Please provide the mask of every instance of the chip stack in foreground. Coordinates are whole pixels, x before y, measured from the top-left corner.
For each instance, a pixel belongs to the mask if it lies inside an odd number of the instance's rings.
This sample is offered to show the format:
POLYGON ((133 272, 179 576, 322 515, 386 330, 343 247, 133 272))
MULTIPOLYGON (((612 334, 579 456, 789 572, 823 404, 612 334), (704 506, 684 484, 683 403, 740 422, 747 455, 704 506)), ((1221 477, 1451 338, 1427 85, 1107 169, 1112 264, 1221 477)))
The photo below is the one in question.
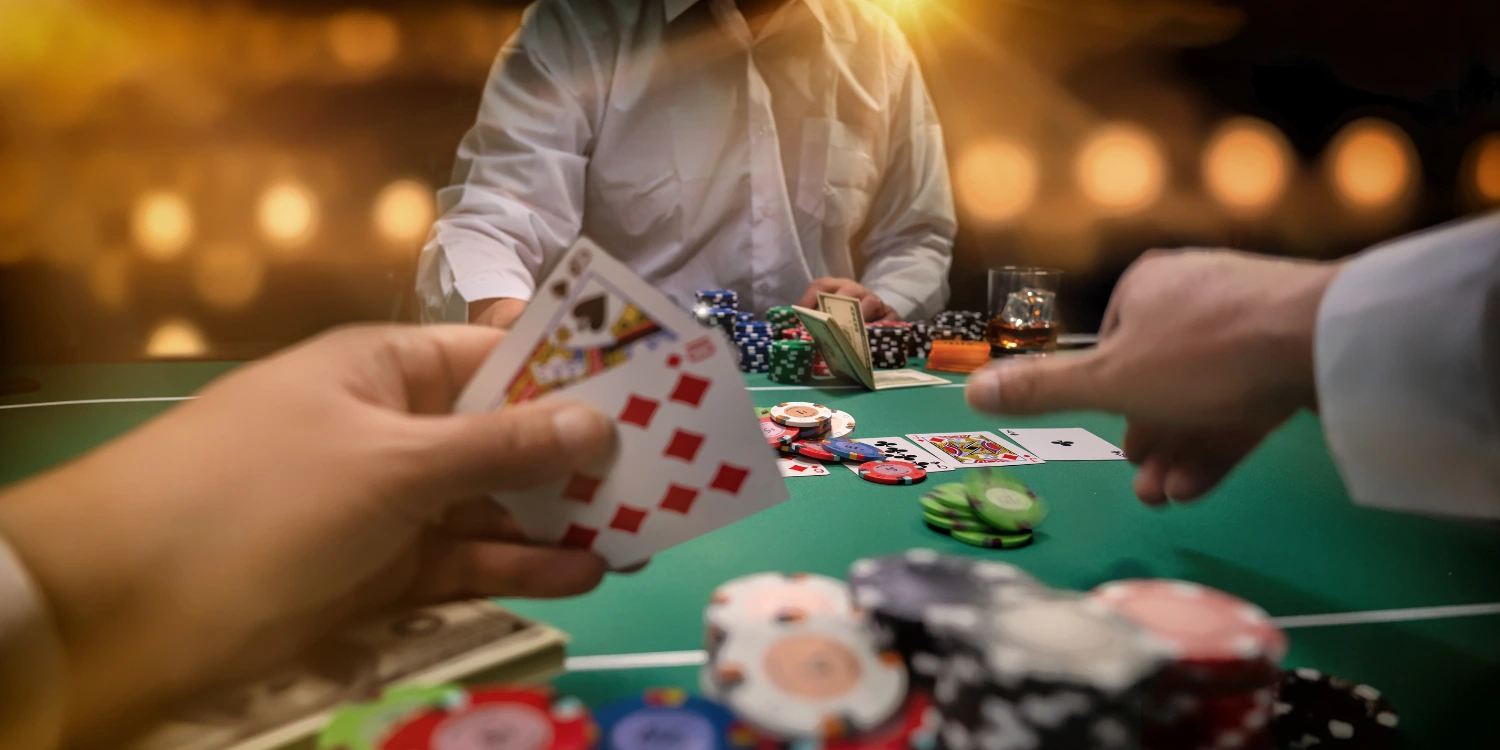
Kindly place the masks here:
POLYGON ((461 704, 432 709, 410 719, 390 733, 380 746, 382 750, 431 750, 435 748, 487 747, 490 738, 505 737, 531 738, 524 746, 531 750, 592 750, 598 735, 597 727, 585 705, 574 698, 557 698, 549 688, 510 687, 468 688, 461 704))
POLYGON ((320 750, 375 750, 380 747, 385 737, 411 719, 431 709, 460 707, 467 701, 466 689, 457 685, 444 685, 430 686, 413 685, 388 688, 376 701, 340 705, 318 737, 316 747, 320 750))
POLYGON ((768 373, 771 368, 771 354, 774 337, 773 328, 770 323, 761 321, 736 322, 733 327, 733 340, 740 353, 740 370, 749 373, 768 373))
POLYGON ((1283 671, 1280 675, 1271 730, 1274 747, 1292 750, 1352 748, 1363 750, 1388 750, 1402 746, 1397 730, 1399 718, 1395 709, 1376 688, 1306 668, 1283 671))
MULTIPOLYGON (((705 699, 687 695, 684 691, 673 689, 655 689, 601 707, 593 713, 599 728, 599 740, 595 750, 730 750, 755 747, 757 738, 726 707, 705 699)), ((524 745, 506 744, 500 750, 527 750, 524 745)), ((486 750, 499 745, 484 745, 473 750, 486 750)))
POLYGON ((1166 645, 1170 660, 1159 684, 1152 690, 1145 708, 1144 747, 1155 749, 1187 747, 1270 747, 1270 724, 1280 661, 1285 655, 1288 641, 1263 609, 1229 594, 1190 582, 1140 579, 1110 582, 1095 589, 1090 596, 1141 626, 1166 645))
POLYGON ((733 579, 716 588, 704 613, 705 647, 711 657, 736 628, 784 620, 802 620, 813 618, 856 620, 861 616, 855 610, 847 587, 843 582, 829 577, 803 573, 791 574, 768 572, 733 579))
POLYGON ((1162 644, 1133 622, 1095 600, 1069 593, 1050 591, 1018 597, 1018 601, 952 605, 928 610, 924 624, 938 645, 934 698, 941 717, 940 746, 950 750, 984 747, 976 739, 995 735, 1009 738, 1011 747, 1136 750, 1142 730, 1142 704, 1167 660, 1162 644))
POLYGON ((908 323, 883 322, 866 324, 866 332, 869 342, 873 368, 878 369, 898 369, 906 367, 911 336, 908 323))
POLYGON ((813 360, 815 353, 813 344, 804 340, 775 340, 771 345, 769 378, 774 382, 786 384, 802 384, 811 378, 813 360))

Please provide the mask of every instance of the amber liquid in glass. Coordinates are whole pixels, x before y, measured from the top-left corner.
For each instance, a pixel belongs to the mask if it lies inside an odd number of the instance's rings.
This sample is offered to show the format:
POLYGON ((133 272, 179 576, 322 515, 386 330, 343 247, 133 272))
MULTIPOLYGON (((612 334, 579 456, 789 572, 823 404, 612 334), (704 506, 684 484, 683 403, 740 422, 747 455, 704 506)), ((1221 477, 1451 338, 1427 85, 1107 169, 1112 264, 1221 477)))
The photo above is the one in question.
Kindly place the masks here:
POLYGON ((998 316, 987 323, 986 338, 992 349, 992 354, 1000 354, 1016 352, 1049 351, 1055 349, 1057 332, 1055 326, 1047 325, 1019 328, 1006 324, 998 316))

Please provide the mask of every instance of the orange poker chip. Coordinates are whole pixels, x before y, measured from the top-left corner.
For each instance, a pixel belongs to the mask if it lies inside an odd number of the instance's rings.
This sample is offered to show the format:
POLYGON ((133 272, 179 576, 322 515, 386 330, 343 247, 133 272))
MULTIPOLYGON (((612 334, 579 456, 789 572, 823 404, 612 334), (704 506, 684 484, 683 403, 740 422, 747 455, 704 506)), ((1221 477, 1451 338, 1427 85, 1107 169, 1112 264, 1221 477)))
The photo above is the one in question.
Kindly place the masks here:
POLYGON ((990 362, 990 346, 987 342, 955 340, 934 340, 926 369, 933 371, 939 371, 961 373, 973 373, 990 362))

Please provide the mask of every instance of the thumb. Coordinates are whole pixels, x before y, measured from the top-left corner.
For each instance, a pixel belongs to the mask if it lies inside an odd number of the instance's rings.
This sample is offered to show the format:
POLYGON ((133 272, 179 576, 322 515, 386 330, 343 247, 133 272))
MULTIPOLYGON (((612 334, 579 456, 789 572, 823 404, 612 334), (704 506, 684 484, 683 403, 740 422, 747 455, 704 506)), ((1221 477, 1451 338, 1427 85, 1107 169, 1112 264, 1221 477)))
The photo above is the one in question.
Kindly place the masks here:
POLYGON ((509 407, 490 413, 432 418, 426 426, 426 445, 419 455, 419 483, 440 488, 447 497, 465 497, 499 491, 527 489, 561 477, 608 454, 614 443, 613 422, 591 406, 580 402, 547 400, 509 407))
POLYGON ((1038 414, 1057 411, 1107 409, 1106 394, 1100 391, 1104 385, 1096 375, 1100 363, 1098 350, 1086 354, 1064 355, 1006 360, 987 367, 971 375, 965 389, 967 404, 977 411, 1018 415, 1038 414))

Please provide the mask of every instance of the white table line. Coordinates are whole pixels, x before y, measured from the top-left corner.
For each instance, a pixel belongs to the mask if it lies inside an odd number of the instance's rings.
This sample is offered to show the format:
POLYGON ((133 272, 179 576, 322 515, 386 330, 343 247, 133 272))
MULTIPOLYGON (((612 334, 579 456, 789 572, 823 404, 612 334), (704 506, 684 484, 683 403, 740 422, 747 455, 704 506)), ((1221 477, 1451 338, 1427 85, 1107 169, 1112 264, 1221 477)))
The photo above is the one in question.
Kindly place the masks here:
POLYGON ((159 402, 176 402, 194 399, 194 396, 177 396, 171 397, 112 398, 108 399, 90 399, 16 404, 0 405, 0 410, 75 405, 159 402))
MULTIPOLYGON (((1294 629, 1363 624, 1447 619, 1477 616, 1500 615, 1500 602, 1483 604, 1440 606, 1277 617, 1272 619, 1283 629, 1294 629)), ((584 672, 655 668, 701 666, 707 662, 706 652, 702 650, 675 651, 596 655, 571 657, 566 660, 566 669, 570 672, 584 672)))

